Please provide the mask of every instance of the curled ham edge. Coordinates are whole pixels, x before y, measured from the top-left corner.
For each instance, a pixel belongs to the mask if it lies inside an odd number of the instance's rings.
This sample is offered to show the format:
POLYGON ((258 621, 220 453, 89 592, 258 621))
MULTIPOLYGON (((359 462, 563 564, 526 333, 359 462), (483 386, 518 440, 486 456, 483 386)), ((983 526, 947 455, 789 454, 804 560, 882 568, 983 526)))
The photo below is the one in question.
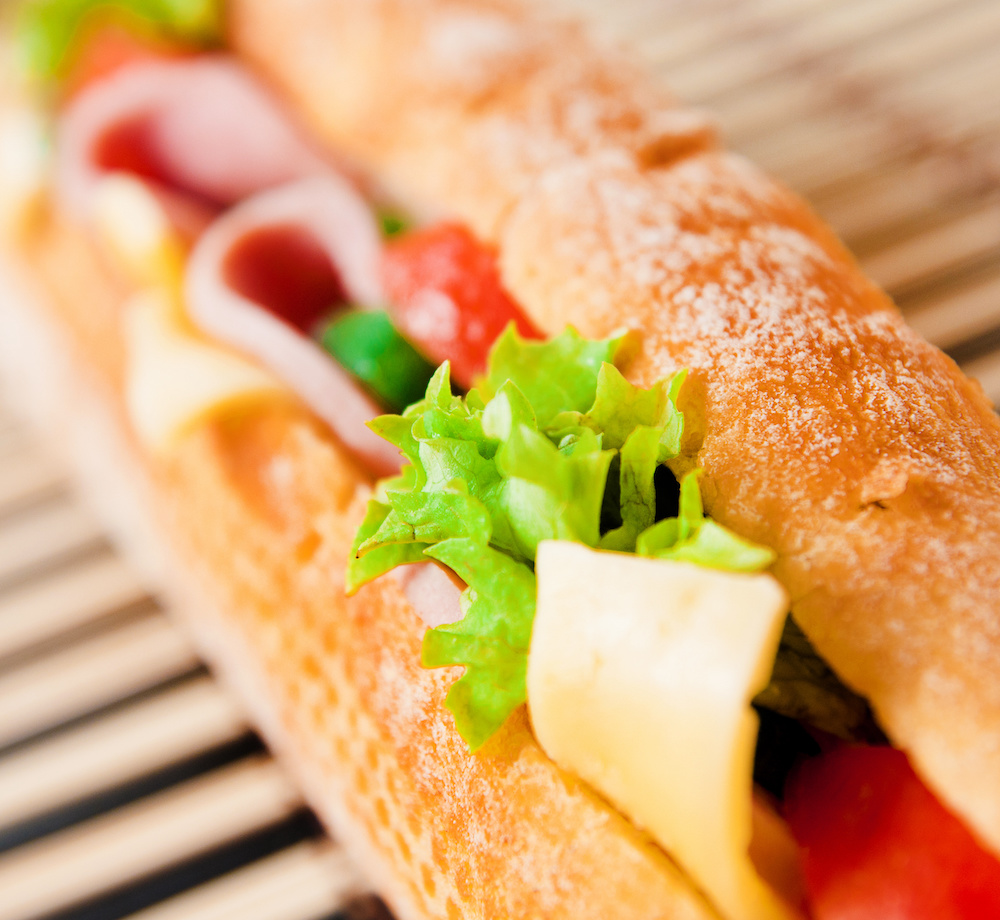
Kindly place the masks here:
MULTIPOLYGON (((254 232, 269 227, 297 227, 308 232, 338 270, 345 292, 361 306, 374 306, 384 302, 378 271, 381 237, 367 202, 337 174, 290 122, 285 111, 239 62, 223 54, 178 60, 148 61, 129 66, 87 88, 64 113, 58 130, 56 188, 62 210, 83 222, 92 215, 97 189, 110 170, 104 160, 106 141, 124 128, 136 130, 157 149, 145 151, 172 180, 167 185, 142 177, 180 234, 199 240, 189 259, 185 282, 188 309, 193 321, 207 334, 257 358, 286 382, 377 475, 397 471, 399 453, 363 425, 380 411, 333 359, 310 340, 231 287, 224 269, 229 255, 254 232), (243 201, 223 217, 216 216, 222 205, 243 201)), ((436 563, 426 563, 397 569, 397 581, 428 628, 460 620, 459 587, 436 563)))
MULTIPOLYGON (((379 273, 381 234, 370 207, 349 182, 335 173, 290 124, 282 110, 237 62, 220 55, 133 65, 104 80, 80 96, 61 123, 56 188, 65 211, 79 219, 89 217, 96 188, 109 169, 101 163, 102 143, 118 128, 140 125, 161 147, 158 158, 176 180, 165 187, 146 179, 178 231, 190 238, 199 237, 189 259, 185 279, 186 302, 191 319, 206 334, 253 356, 285 382, 377 476, 398 470, 399 453, 364 425, 381 411, 331 357, 306 336, 233 288, 226 276, 227 258, 253 233, 270 228, 306 230, 328 256, 353 304, 372 308, 384 303, 379 273), (239 200, 237 206, 217 218, 218 210, 239 200)), ((796 852, 787 827, 764 796, 755 792, 753 860, 764 877, 792 903, 801 903, 801 880, 795 868, 796 852)), ((402 566, 391 573, 424 625, 433 628, 461 620, 460 584, 435 562, 402 566)))
MULTIPOLYGON (((256 357, 281 378, 291 382, 298 395, 333 429, 343 443, 380 473, 393 473, 399 468, 399 452, 368 429, 364 423, 379 413, 378 407, 358 388, 337 362, 309 339, 233 289, 226 280, 224 266, 241 242, 262 229, 293 227, 308 231, 338 269, 343 288, 357 305, 378 306, 384 302, 378 271, 382 237, 367 204, 348 183, 332 175, 307 179, 257 195, 233 209, 210 226, 191 253, 186 274, 186 300, 192 320, 206 333, 256 357)), ((429 562, 402 566, 391 573, 428 629, 461 620, 460 585, 438 564, 429 562)))
POLYGON ((399 451, 372 432, 365 423, 382 412, 334 359, 310 339, 234 288, 227 277, 226 264, 244 240, 267 228, 293 228, 307 232, 330 259, 352 304, 374 308, 383 303, 378 273, 381 245, 379 228, 366 202, 346 181, 331 173, 306 179, 258 194, 235 207, 211 224, 191 251, 185 275, 185 298, 190 318, 203 332, 255 358, 292 387, 297 394, 373 472, 380 476, 399 470, 399 451))
POLYGON ((144 62, 129 66, 94 84, 74 101, 60 122, 56 182, 60 203, 68 214, 85 221, 91 216, 99 183, 108 173, 138 160, 155 175, 141 175, 181 234, 199 238, 189 262, 185 286, 191 319, 210 336, 256 358, 287 383, 378 476, 399 469, 398 452, 363 426, 380 411, 327 354, 258 304, 240 295, 226 282, 222 268, 229 250, 253 230, 276 224, 298 226, 312 234, 338 271, 348 295, 360 305, 373 306, 382 301, 378 270, 381 237, 368 205, 346 180, 337 175, 296 129, 281 107, 238 62, 221 54, 188 59, 144 62), (239 200, 243 203, 216 219, 217 211, 239 200), (131 140, 139 150, 120 149, 131 140))
POLYGON ((60 119, 57 148, 56 188, 62 208, 77 219, 86 220, 91 213, 95 193, 102 177, 114 169, 140 173, 163 204, 178 230, 191 238, 222 209, 268 187, 328 171, 326 162, 287 116, 278 102, 235 60, 222 54, 132 64, 94 83, 76 98, 60 119))

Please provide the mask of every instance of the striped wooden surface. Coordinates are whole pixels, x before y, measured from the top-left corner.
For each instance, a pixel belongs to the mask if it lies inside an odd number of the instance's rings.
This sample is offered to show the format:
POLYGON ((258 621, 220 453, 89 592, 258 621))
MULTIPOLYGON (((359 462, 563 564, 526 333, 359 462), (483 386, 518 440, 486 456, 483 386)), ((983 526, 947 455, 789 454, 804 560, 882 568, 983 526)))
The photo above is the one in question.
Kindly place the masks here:
POLYGON ((0 404, 0 920, 106 920, 133 915, 148 920, 362 920, 389 917, 380 903, 369 895, 339 846, 325 838, 292 784, 250 731, 239 705, 205 672, 190 646, 130 568, 110 547, 93 519, 72 495, 66 477, 7 408, 0 404))
MULTIPOLYGON (((362 889, 337 845, 323 837, 309 811, 250 731, 237 704, 204 672, 187 643, 71 495, 63 472, 40 453, 22 426, 0 405, 0 920, 108 920, 132 915, 147 920, 307 920, 388 916, 362 889)), ((995 0, 558 0, 547 0, 590 16, 604 36, 629 40, 647 62, 686 101, 714 110, 730 142, 809 197, 893 295, 915 327, 952 354, 1000 404, 1000 4, 995 0)))

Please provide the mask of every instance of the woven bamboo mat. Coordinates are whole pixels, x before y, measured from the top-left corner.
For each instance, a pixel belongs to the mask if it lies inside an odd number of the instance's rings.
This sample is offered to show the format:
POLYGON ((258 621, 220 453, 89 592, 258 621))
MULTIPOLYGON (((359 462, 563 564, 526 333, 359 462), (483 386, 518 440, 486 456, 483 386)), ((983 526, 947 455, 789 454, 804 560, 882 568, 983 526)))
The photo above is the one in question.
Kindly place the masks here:
MULTIPOLYGON (((287 779, 266 755, 233 700, 214 682, 128 565, 111 549, 95 522, 73 497, 64 473, 45 456, 7 408, 0 410, 0 920, 110 920, 131 915, 149 920, 310 920, 384 915, 376 900, 356 897, 361 888, 336 843, 326 840, 287 779)), ((588 16, 602 36, 627 42, 684 100, 714 111, 729 142, 806 195, 847 240, 871 274, 893 294, 913 325, 955 357, 1000 404, 1000 2, 985 0, 545 0, 588 16)))
POLYGON ((366 891, 340 846, 326 838, 294 787, 252 732, 238 704, 208 674, 189 643, 132 569, 110 546, 94 518, 73 494, 67 477, 8 408, 0 405, 0 920, 109 920, 130 915, 147 920, 376 920, 388 914, 366 891))

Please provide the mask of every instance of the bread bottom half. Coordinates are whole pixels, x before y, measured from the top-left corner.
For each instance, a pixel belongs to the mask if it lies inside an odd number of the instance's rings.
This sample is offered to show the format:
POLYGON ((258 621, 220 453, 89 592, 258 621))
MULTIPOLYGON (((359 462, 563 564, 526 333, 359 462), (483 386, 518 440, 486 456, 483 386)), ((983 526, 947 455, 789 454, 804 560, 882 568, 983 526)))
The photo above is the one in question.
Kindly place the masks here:
POLYGON ((442 701, 457 672, 422 670, 418 663, 423 626, 391 576, 381 579, 350 600, 344 596, 343 573, 353 532, 363 512, 371 483, 306 411, 293 403, 263 403, 239 415, 209 421, 189 433, 169 456, 152 460, 134 442, 123 409, 124 356, 117 317, 126 291, 79 230, 48 217, 17 254, 32 283, 30 306, 13 296, 3 297, 1 318, 13 375, 58 445, 67 449, 92 503, 165 594, 213 667, 240 693, 269 744, 297 777, 308 799, 402 920, 474 918, 707 918, 717 916, 664 853, 578 780, 557 768, 536 745, 522 709, 479 755, 468 754, 442 701))

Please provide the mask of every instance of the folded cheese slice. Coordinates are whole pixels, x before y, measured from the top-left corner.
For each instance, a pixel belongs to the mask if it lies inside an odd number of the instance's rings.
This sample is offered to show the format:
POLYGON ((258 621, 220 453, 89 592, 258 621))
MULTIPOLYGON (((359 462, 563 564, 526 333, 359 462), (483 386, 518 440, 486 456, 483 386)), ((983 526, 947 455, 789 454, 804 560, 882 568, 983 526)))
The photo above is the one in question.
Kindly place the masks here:
POLYGON ((796 914, 758 875, 749 854, 752 831, 752 771, 758 719, 749 704, 769 678, 789 603, 783 589, 771 576, 720 572, 685 563, 596 551, 577 543, 547 541, 540 544, 536 562, 538 600, 528 664, 528 700, 532 723, 541 746, 559 765, 580 775, 652 836, 680 863, 723 914, 732 920, 788 920, 796 914))
POLYGON ((126 308, 126 337, 129 367, 126 385, 126 403, 133 429, 146 448, 158 452, 168 449, 185 430, 214 414, 237 410, 248 403, 264 398, 288 399, 292 395, 275 377, 240 356, 203 339, 186 322, 181 310, 164 291, 151 290, 135 296, 126 308))

